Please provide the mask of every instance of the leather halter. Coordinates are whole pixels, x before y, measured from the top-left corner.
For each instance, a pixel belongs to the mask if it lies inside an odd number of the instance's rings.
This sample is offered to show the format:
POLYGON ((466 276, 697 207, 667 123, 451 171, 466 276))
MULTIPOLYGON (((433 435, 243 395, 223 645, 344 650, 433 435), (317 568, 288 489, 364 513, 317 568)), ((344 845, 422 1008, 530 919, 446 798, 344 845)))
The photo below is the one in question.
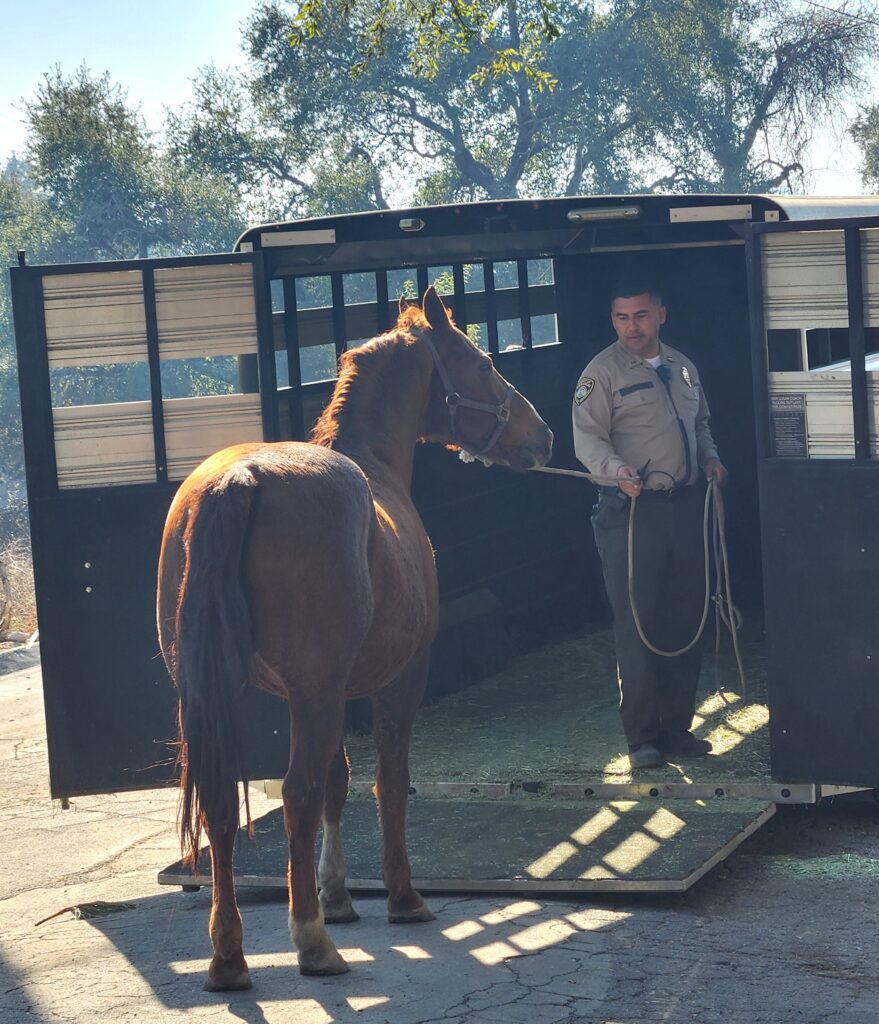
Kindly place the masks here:
POLYGON ((446 404, 449 410, 452 437, 455 442, 463 445, 458 435, 456 416, 459 406, 490 413, 496 417, 497 423, 487 443, 480 450, 471 445, 476 455, 485 455, 497 442, 510 419, 512 399, 517 390, 511 385, 507 383, 507 391, 501 404, 494 405, 461 396, 455 389, 433 343, 426 335, 421 335, 433 357, 436 369, 446 393, 446 404))

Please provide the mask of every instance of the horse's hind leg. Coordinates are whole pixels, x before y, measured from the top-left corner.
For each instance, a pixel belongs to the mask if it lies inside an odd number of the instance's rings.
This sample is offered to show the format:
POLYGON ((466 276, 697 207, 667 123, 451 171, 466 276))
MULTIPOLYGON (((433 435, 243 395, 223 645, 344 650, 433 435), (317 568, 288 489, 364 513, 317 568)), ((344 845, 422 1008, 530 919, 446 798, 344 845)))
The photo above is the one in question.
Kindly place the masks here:
POLYGON ((350 779, 350 769, 344 745, 340 744, 339 748, 332 760, 328 769, 323 821, 323 838, 318 870, 320 889, 319 897, 326 923, 345 923, 360 919, 353 906, 346 884, 346 865, 342 846, 340 822, 347 795, 350 779))
POLYGON ((349 969, 327 933, 315 882, 314 853, 317 829, 323 810, 329 764, 341 741, 344 712, 344 697, 334 698, 328 687, 314 689, 323 697, 304 699, 290 693, 291 719, 291 763, 282 787, 286 825, 289 841, 290 932, 294 944, 298 950, 300 970, 302 974, 327 975, 343 973, 349 969))
POLYGON ((210 843, 213 881, 209 931, 214 951, 205 988, 209 991, 220 991, 248 989, 252 986, 242 947, 243 927, 235 896, 233 874, 233 851, 239 824, 238 793, 237 785, 230 785, 210 810, 205 809, 206 828, 210 843))
POLYGON ((421 922, 433 920, 434 916, 411 884, 411 870, 406 848, 405 833, 406 811, 409 787, 408 756, 412 725, 426 684, 429 655, 425 653, 415 658, 396 681, 373 695, 374 731, 377 748, 376 786, 384 841, 383 879, 388 891, 388 913, 391 923, 421 922))

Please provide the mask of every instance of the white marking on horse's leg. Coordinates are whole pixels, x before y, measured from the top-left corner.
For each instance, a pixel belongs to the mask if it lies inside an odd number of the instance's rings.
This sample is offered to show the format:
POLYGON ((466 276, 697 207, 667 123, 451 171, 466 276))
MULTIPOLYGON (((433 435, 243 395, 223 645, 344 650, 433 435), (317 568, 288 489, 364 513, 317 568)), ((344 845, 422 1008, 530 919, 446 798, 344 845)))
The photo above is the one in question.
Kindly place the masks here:
POLYGON ((320 887, 320 900, 325 916, 325 921, 332 923, 350 922, 358 919, 346 886, 347 869, 342 844, 340 823, 329 823, 324 820, 323 827, 323 838, 318 869, 318 876, 320 887))
POLYGON ((329 823, 324 819, 323 826, 323 839, 318 871, 319 879, 322 887, 331 887, 334 882, 344 884, 346 873, 346 867, 341 838, 341 828, 339 823, 329 823))
POLYGON ((323 839, 318 871, 318 876, 321 888, 327 891, 330 897, 334 897, 340 894, 340 890, 344 890, 347 870, 342 844, 340 823, 328 823, 324 820, 323 827, 323 839))
POLYGON ((329 975, 347 972, 349 968, 336 949, 325 927, 323 911, 319 906, 317 917, 311 921, 301 922, 297 921, 292 913, 289 916, 289 927, 292 940, 299 953, 299 963, 301 974, 329 975))

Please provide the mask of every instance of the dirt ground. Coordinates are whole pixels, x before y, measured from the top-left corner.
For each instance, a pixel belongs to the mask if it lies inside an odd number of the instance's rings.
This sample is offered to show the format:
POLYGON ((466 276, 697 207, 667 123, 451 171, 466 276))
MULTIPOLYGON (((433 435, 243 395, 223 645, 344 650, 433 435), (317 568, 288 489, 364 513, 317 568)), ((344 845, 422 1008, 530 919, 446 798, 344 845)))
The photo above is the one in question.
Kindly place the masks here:
MULTIPOLYGON (((372 1021, 378 1024, 475 1024, 634 1024, 683 1021, 765 1024, 834 1022, 872 1024, 879 1020, 879 985, 875 964, 879 880, 879 807, 870 794, 811 807, 783 807, 769 824, 685 896, 559 899, 515 897, 431 897, 437 921, 418 926, 390 926, 380 897, 357 899, 361 921, 331 930, 352 971, 332 980, 299 977, 286 928, 286 908, 277 893, 251 889, 240 896, 254 990, 235 994, 208 994, 201 989, 210 949, 206 932, 209 892, 184 893, 155 884, 156 871, 176 859, 175 793, 157 792, 79 799, 66 812, 49 799, 39 668, 5 663, 0 680, 0 802, 4 816, 0 844, 0 1021, 243 1021, 254 1024, 372 1021), (67 907, 90 905, 92 916, 77 918, 67 907), (63 911, 37 928, 36 921, 63 911)), ((255 813, 271 806, 254 794, 255 813)))

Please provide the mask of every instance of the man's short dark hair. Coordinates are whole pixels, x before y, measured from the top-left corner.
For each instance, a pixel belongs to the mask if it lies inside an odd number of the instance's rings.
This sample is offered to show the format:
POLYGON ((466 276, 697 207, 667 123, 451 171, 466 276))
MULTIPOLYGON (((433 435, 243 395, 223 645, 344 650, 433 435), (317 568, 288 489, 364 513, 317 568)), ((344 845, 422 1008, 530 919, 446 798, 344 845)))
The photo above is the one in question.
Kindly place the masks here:
POLYGON ((645 274, 632 274, 618 279, 611 291, 610 298, 610 303, 619 298, 629 298, 645 294, 649 295, 661 305, 663 301, 662 289, 659 283, 655 278, 645 274))

